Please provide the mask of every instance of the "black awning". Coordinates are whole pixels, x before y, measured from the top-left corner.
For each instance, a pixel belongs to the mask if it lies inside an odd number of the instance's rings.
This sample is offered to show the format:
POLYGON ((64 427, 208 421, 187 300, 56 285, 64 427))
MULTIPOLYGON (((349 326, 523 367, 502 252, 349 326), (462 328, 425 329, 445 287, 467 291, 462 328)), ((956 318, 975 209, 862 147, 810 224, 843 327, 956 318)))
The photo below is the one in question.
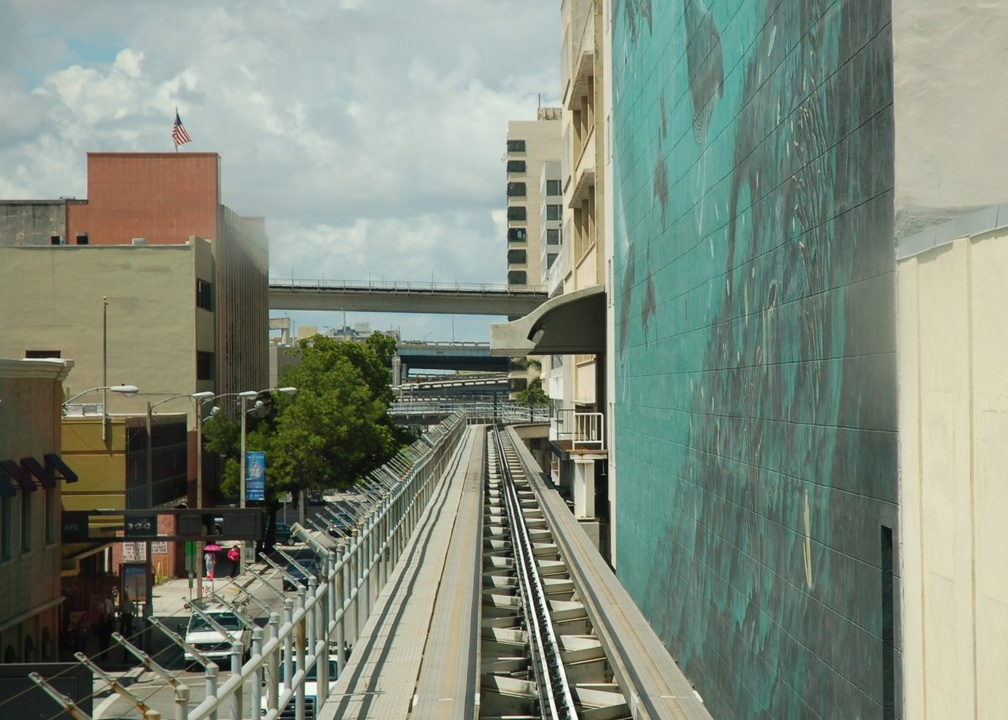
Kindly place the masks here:
MULTIPOLYGON (((37 488, 28 473, 23 470, 19 464, 12 460, 0 460, 0 469, 19 484, 24 492, 35 492, 37 488)), ((13 494, 13 487, 10 495, 6 495, 10 498, 13 494)), ((6 494, 2 489, 0 492, 6 494)))
POLYGON ((45 468, 33 457, 27 457, 20 460, 22 468, 34 476, 40 485, 47 490, 56 487, 56 480, 49 471, 45 468))
POLYGON ((51 471, 54 471, 68 483, 73 483, 78 481, 78 476, 62 459, 58 454, 53 453, 49 453, 44 456, 47 468, 51 471))

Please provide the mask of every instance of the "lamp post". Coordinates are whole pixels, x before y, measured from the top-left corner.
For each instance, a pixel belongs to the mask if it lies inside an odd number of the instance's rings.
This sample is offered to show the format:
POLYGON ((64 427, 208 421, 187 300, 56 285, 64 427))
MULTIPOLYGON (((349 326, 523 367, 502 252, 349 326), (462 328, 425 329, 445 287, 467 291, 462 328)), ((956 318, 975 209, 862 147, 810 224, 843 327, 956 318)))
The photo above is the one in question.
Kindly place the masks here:
MULTIPOLYGON (((289 387, 269 388, 257 391, 245 391, 234 393, 227 393, 216 396, 217 399, 225 397, 239 397, 241 404, 241 424, 240 435, 241 439, 239 504, 240 508, 246 508, 246 453, 247 415, 250 410, 261 405, 258 401, 251 409, 247 403, 257 399, 259 395, 269 392, 274 392, 294 396, 297 392, 297 387, 289 387)), ((243 557, 243 569, 247 559, 243 557)), ((246 545, 246 555, 249 548, 246 545)))
MULTIPOLYGON (((104 385, 91 388, 75 395, 62 403, 62 415, 66 416, 67 408, 70 403, 86 394, 97 391, 102 391, 102 441, 105 442, 107 438, 107 392, 114 392, 129 397, 135 396, 138 392, 138 387, 134 385, 104 385)), ((105 373, 103 368, 103 383, 105 373)))

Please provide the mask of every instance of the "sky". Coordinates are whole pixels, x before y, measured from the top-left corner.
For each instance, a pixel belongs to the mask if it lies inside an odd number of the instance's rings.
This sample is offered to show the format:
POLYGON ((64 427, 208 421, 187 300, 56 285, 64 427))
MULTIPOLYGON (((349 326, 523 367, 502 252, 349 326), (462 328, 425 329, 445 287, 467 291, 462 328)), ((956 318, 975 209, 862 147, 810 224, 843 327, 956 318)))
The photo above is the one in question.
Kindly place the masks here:
MULTIPOLYGON (((508 120, 534 120, 537 107, 559 105, 560 3, 535 0, 77 0, 0 0, 0 197, 7 200, 86 197, 86 152, 173 152, 171 130, 176 108, 192 140, 179 150, 220 154, 222 201, 237 214, 266 217, 271 277, 353 282, 484 283, 503 286, 506 279, 505 165, 503 161, 508 120)), ((399 329, 404 339, 489 341, 489 325, 504 318, 347 313, 346 324, 368 323, 373 330, 399 329)), ((297 328, 315 325, 322 331, 343 325, 339 313, 288 313, 297 328)))

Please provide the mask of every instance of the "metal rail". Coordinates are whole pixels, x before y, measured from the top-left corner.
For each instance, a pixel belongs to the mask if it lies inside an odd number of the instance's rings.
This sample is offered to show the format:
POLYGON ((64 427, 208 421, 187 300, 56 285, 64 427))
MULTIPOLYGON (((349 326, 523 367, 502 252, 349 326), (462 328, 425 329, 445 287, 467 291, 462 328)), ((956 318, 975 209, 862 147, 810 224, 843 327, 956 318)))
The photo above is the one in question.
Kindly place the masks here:
POLYGON ((495 429, 493 435, 499 458, 515 563, 515 569, 522 596, 529 636, 532 659, 540 697, 540 710, 543 716, 555 720, 573 720, 577 715, 558 641, 554 632, 547 599, 536 565, 531 539, 523 516, 521 502, 507 458, 507 452, 499 429, 495 429))

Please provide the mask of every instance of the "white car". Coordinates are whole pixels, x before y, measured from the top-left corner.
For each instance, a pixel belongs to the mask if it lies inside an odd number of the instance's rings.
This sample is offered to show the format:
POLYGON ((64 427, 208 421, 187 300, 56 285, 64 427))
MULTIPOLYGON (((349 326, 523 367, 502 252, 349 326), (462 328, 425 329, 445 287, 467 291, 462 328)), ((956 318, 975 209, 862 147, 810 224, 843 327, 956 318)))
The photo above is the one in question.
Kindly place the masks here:
MULTIPOLYGON (((185 636, 185 642, 219 665, 230 666, 231 647, 234 642, 241 642, 243 658, 248 655, 251 641, 251 631, 229 610, 222 607, 204 609, 204 612, 227 631, 226 636, 196 612, 191 616, 185 636)), ((197 659, 186 649, 184 656, 186 663, 192 663, 197 659)))
MULTIPOLYGON (((305 701, 305 720, 315 720, 317 713, 317 664, 310 669, 304 683, 305 701)), ((329 695, 335 689, 338 672, 338 663, 336 657, 331 655, 328 666, 329 686, 329 695)), ((278 720, 295 720, 295 700, 293 697, 279 713, 278 720)), ((268 712, 267 707, 268 700, 266 691, 264 687, 261 699, 261 715, 265 716, 268 712)), ((284 669, 281 662, 280 669, 282 674, 284 669)), ((281 685, 279 692, 283 690, 281 685)))

